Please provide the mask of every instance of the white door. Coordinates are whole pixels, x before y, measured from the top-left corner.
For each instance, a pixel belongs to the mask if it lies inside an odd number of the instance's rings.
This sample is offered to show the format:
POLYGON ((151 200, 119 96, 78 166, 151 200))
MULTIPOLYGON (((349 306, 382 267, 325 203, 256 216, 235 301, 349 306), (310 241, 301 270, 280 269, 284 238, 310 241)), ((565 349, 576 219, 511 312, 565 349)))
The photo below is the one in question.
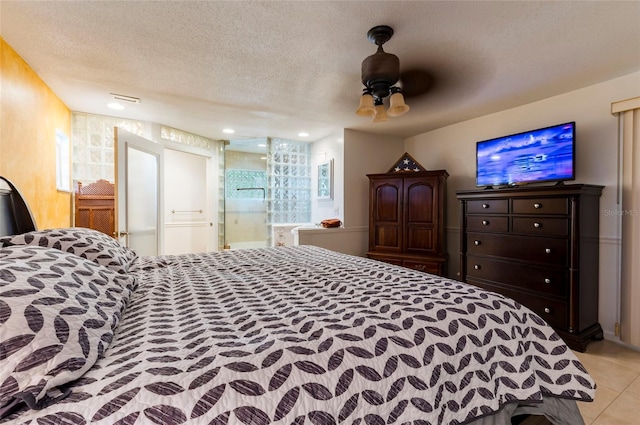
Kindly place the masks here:
POLYGON ((119 242, 129 247, 141 255, 160 255, 163 238, 162 213, 163 196, 162 180, 163 170, 163 146, 115 127, 116 171, 116 231, 119 242))
POLYGON ((163 254, 179 254, 203 252, 217 250, 217 236, 213 234, 215 229, 212 217, 212 194, 209 188, 208 170, 211 160, 206 156, 181 150, 164 148, 165 171, 164 176, 164 237, 163 254))

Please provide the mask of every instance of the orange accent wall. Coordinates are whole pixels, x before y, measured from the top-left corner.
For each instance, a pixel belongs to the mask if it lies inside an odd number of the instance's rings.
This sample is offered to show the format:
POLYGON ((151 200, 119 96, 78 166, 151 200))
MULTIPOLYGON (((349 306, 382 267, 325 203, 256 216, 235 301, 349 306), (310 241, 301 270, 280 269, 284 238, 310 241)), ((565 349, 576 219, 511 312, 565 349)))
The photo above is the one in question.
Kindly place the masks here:
POLYGON ((56 148, 55 141, 56 129, 62 130, 71 140, 71 111, 41 79, 33 70, 4 39, 0 36, 0 175, 10 180, 20 191, 25 198, 35 218, 38 229, 71 226, 71 194, 56 190, 56 148))

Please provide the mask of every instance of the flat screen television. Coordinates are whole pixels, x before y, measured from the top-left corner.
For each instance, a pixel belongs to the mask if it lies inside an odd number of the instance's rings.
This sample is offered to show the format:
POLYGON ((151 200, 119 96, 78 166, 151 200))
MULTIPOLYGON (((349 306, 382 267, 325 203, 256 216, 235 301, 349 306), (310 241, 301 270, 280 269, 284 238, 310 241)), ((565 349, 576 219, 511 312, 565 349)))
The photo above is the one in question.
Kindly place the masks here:
POLYGON ((478 142, 476 146, 476 186, 513 186, 531 183, 557 181, 575 180, 575 121, 478 142))

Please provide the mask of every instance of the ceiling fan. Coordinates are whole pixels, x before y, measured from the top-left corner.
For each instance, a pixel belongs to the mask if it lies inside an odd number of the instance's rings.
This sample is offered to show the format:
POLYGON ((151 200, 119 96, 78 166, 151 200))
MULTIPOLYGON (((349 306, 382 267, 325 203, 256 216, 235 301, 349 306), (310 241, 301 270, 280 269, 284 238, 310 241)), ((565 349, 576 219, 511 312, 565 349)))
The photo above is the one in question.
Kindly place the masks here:
POLYGON ((376 53, 364 59, 361 66, 361 80, 365 87, 361 98, 359 107, 356 111, 356 115, 373 117, 373 122, 386 121, 389 116, 395 117, 405 114, 410 108, 404 101, 404 96, 413 97, 423 94, 429 87, 429 76, 425 71, 418 69, 405 70, 401 74, 399 60, 396 55, 385 52, 382 46, 393 37, 394 31, 390 26, 380 25, 372 28, 368 31, 367 36, 370 41, 378 46, 376 53), (385 97, 389 97, 389 108, 385 110, 384 101, 385 97))

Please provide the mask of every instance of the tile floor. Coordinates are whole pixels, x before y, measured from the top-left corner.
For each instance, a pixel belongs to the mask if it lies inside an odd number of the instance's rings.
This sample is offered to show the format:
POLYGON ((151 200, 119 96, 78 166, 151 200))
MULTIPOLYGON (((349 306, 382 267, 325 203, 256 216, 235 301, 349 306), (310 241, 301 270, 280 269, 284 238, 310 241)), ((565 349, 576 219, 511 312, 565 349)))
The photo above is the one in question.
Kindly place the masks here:
POLYGON ((587 425, 635 425, 640 424, 640 351, 635 351, 624 346, 611 341, 604 340, 590 343, 585 353, 574 352, 590 374, 595 380, 597 385, 595 401, 590 403, 578 403, 580 410, 587 425))
MULTIPOLYGON (((610 341, 604 340, 590 343, 585 353, 574 352, 595 380, 597 385, 595 401, 590 403, 579 402, 578 405, 586 425, 640 425, 640 351, 635 351, 624 346, 610 341)), ((530 417, 520 425, 551 425, 549 421, 543 417, 530 417)))

